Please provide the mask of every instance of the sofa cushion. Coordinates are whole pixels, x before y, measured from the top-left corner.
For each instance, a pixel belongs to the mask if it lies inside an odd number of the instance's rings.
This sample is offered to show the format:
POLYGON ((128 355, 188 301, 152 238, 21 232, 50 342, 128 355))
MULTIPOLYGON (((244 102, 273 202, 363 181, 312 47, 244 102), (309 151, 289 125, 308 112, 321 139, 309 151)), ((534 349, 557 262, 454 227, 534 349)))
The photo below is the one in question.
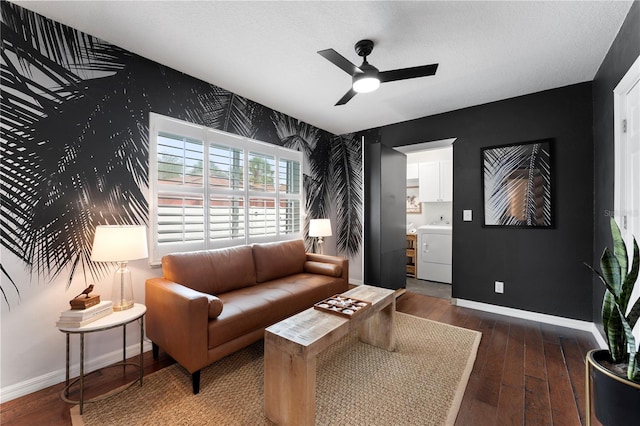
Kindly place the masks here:
POLYGON ((343 279, 329 276, 306 273, 300 273, 219 295, 224 304, 224 309, 217 319, 209 321, 208 336, 209 340, 208 344, 211 349, 250 333, 258 329, 262 329, 310 307, 315 303, 328 297, 347 291, 347 285, 343 279))
POLYGON ((165 255, 162 259, 163 274, 166 279, 181 284, 198 291, 214 295, 249 286, 256 284, 256 278, 252 250, 250 246, 239 246, 222 249, 190 252, 165 255))
POLYGON ((306 259, 306 254, 304 244, 302 240, 295 240, 291 241, 260 244, 256 244, 252 246, 256 277, 256 281, 259 283, 303 272, 306 259))
POLYGON ((342 273, 342 269, 340 265, 332 264, 323 262, 311 261, 306 261, 304 265, 304 272, 308 272, 308 273, 325 275, 333 277, 340 277, 342 273))
POLYGON ((223 303, 220 299, 215 296, 207 294, 208 302, 208 318, 213 319, 217 318, 223 310, 223 303))

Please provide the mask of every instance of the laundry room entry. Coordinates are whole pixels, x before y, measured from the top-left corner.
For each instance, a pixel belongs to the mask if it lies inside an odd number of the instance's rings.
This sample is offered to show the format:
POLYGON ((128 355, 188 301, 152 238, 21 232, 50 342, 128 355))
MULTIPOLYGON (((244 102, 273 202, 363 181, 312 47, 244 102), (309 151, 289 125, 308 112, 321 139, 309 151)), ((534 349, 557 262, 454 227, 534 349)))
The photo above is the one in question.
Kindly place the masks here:
POLYGON ((451 284, 452 268, 452 215, 453 193, 453 149, 451 141, 443 147, 410 151, 404 146, 407 157, 407 275, 413 285, 428 284, 428 282, 451 284))

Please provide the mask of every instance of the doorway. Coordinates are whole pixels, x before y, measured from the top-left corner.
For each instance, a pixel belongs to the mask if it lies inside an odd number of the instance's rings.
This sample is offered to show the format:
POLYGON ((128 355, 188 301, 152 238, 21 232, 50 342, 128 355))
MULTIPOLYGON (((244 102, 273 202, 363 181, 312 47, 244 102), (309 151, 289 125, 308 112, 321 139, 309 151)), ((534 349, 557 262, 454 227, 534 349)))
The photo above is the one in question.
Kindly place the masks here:
POLYGON ((406 217, 407 239, 407 265, 406 290, 415 293, 451 300, 452 288, 451 278, 452 262, 453 184, 453 143, 455 139, 442 140, 393 148, 407 155, 407 212, 406 217))
MULTIPOLYGON (((628 248, 631 252, 633 238, 640 240, 640 55, 614 90, 614 216, 628 248)), ((640 289, 637 285, 630 297, 632 302, 640 297, 640 289)), ((634 332, 636 339, 640 339, 640 327, 635 327, 634 332)))
POLYGON ((631 67, 614 90, 614 116, 615 160, 614 202, 615 218, 627 243, 631 243, 633 234, 638 240, 640 236, 640 118, 640 65, 640 56, 631 67))

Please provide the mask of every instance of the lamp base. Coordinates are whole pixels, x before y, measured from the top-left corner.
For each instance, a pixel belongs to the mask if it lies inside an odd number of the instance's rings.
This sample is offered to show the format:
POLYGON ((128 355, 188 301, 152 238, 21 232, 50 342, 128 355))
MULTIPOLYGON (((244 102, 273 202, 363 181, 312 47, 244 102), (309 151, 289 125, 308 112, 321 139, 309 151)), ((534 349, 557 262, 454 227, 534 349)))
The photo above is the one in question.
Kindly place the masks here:
POLYGON ((127 262, 118 262, 119 268, 115 271, 113 281, 112 289, 113 311, 121 311, 129 309, 134 306, 133 288, 131 274, 127 266, 127 262))
POLYGON ((116 305, 114 304, 112 308, 112 309, 114 312, 127 310, 128 309, 133 308, 134 304, 133 302, 123 302, 122 304, 116 305))

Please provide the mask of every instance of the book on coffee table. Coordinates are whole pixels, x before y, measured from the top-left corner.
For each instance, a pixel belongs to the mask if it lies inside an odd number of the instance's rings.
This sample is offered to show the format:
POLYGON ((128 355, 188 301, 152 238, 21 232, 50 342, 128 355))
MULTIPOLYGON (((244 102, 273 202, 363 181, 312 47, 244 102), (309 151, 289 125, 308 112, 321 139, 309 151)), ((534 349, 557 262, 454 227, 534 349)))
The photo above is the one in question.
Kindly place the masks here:
POLYGON ((365 310, 372 304, 368 302, 350 297, 339 294, 337 294, 322 301, 314 304, 314 308, 325 312, 327 312, 348 318, 352 318, 365 310))

